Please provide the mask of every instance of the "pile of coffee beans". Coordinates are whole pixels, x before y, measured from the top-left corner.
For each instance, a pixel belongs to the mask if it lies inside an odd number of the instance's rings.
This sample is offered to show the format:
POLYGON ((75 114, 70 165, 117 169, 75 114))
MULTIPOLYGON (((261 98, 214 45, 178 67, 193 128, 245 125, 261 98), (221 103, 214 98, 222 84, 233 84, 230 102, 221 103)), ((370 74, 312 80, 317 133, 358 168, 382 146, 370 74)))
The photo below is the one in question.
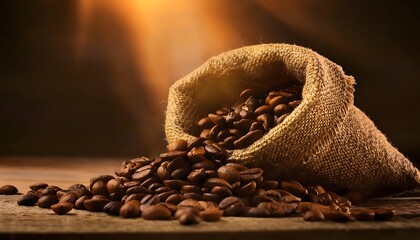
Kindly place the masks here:
POLYGON ((226 107, 219 109, 214 113, 211 113, 199 120, 197 124, 201 130, 200 137, 216 142, 221 146, 229 150, 245 148, 260 138, 272 128, 284 121, 290 114, 301 102, 302 86, 293 86, 276 91, 272 91, 268 93, 254 89, 245 89, 240 95, 240 101, 231 107, 226 107))
POLYGON ((250 167, 229 161, 227 151, 222 146, 207 139, 197 138, 190 142, 179 140, 171 143, 167 146, 168 150, 157 158, 142 157, 123 162, 115 177, 111 175, 103 175, 91 178, 89 186, 75 184, 65 189, 41 183, 31 185, 29 191, 17 201, 18 205, 27 206, 37 206, 41 208, 49 208, 58 214, 65 214, 73 209, 85 210, 93 212, 104 212, 110 215, 126 218, 142 218, 148 220, 166 220, 177 219, 180 223, 185 225, 196 224, 202 221, 219 221, 222 216, 266 217, 301 216, 308 221, 317 221, 386 220, 392 219, 394 211, 390 209, 380 209, 356 208, 352 207, 352 201, 360 201, 364 198, 357 192, 349 192, 341 196, 331 191, 327 191, 321 186, 302 186, 298 181, 280 181, 264 179, 263 169, 250 167))
MULTIPOLYGON (((269 217, 302 216, 304 220, 313 221, 390 220, 394 215, 394 211, 390 209, 355 208, 352 204, 363 200, 363 196, 356 192, 348 192, 341 196, 331 191, 327 191, 321 186, 303 186, 297 181, 278 181, 274 179, 265 179, 263 169, 243 165, 229 159, 228 150, 244 148, 256 141, 272 128, 283 121, 301 102, 302 86, 294 86, 278 91, 272 91, 265 95, 257 90, 247 89, 240 94, 241 101, 231 108, 224 108, 199 120, 197 125, 203 130, 193 141, 178 140, 170 143, 167 147, 167 152, 161 153, 158 158, 139 157, 122 163, 120 169, 115 172, 116 176, 104 175, 91 178, 89 186, 75 184, 65 189, 43 183, 32 184, 29 192, 18 200, 18 205, 27 206, 35 206, 52 209, 57 215, 65 214, 74 208, 94 212, 104 212, 110 215, 126 218, 142 218, 148 220, 166 220, 177 219, 182 224, 187 225, 196 224, 202 221, 218 221, 224 216, 269 217)), ((0 188, 0 194, 15 194, 18 190, 8 185, 0 188)))

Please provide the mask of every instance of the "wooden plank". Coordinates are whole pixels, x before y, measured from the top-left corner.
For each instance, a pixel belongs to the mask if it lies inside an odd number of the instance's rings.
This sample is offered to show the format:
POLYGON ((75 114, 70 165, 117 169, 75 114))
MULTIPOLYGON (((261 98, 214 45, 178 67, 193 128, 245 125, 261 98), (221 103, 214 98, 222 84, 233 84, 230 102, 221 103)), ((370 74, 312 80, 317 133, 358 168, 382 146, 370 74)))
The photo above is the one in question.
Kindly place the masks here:
MULTIPOLYGON (((51 210, 34 207, 25 207, 17 206, 16 201, 20 196, 0 196, 0 239, 52 239, 56 238, 67 239, 151 239, 210 239, 214 240, 221 239, 278 239, 282 238, 291 239, 370 239, 374 238, 389 239, 420 239, 420 199, 418 193, 402 198, 398 196, 386 199, 375 199, 365 203, 366 206, 375 207, 388 206, 396 209, 397 215, 393 221, 383 222, 353 222, 345 223, 323 222, 304 222, 301 217, 273 218, 264 219, 250 218, 223 218, 221 222, 211 223, 204 222, 194 226, 183 226, 174 221, 148 221, 141 219, 125 219, 109 216, 103 213, 91 213, 86 211, 72 210, 69 214, 62 216, 55 215, 51 210)), ((55 184, 61 187, 65 187, 74 183, 87 182, 90 177, 101 174, 108 174, 118 167, 122 160, 104 160, 96 161, 89 159, 70 159, 64 162, 51 159, 34 163, 35 160, 18 158, 13 160, 0 159, 0 184, 17 184, 21 192, 25 192, 29 183, 42 181, 55 184)))

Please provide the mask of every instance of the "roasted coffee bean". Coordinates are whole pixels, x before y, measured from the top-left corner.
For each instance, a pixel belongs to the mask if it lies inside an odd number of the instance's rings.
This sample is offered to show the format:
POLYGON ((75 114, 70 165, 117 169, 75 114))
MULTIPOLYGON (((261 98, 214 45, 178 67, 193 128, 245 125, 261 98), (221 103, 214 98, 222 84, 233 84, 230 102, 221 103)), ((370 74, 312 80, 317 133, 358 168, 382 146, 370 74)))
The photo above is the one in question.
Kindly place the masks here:
POLYGON ((160 202, 160 200, 159 196, 150 194, 149 194, 145 196, 141 199, 140 203, 143 205, 152 205, 156 204, 160 202))
POLYGON ((234 144, 235 148, 240 149, 244 148, 250 145, 254 142, 260 138, 264 135, 264 132, 261 130, 254 130, 256 131, 251 131, 246 134, 234 142, 234 144))
POLYGON ((284 122, 284 121, 290 114, 291 113, 287 113, 277 118, 276 123, 278 125, 279 125, 284 122))
POLYGON ((10 185, 5 185, 0 187, 0 195, 14 195, 18 193, 18 189, 14 186, 10 185))
POLYGON ((141 215, 142 218, 148 220, 170 220, 172 216, 171 211, 167 208, 161 205, 153 205, 145 207, 141 215))
POLYGON ((211 189, 216 186, 222 186, 226 187, 230 189, 232 189, 232 187, 228 182, 223 179, 219 178, 209 178, 204 182, 203 186, 206 188, 210 188, 211 189))
POLYGON ((61 202, 54 204, 49 207, 58 215, 63 215, 67 213, 72 210, 73 206, 73 204, 69 202, 61 202))
POLYGON ((58 199, 57 196, 53 195, 47 195, 40 197, 38 201, 37 202, 37 206, 41 208, 50 208, 51 205, 58 203, 58 199))
POLYGON ((216 125, 224 126, 226 125, 226 121, 224 117, 214 114, 210 114, 212 113, 208 114, 208 117, 211 121, 212 122, 216 125))
POLYGON ((216 194, 212 193, 204 193, 202 198, 203 200, 212 202, 219 203, 222 199, 222 197, 216 194))
POLYGON ((299 185, 295 183, 291 183, 284 181, 282 181, 281 184, 281 188, 285 190, 298 197, 304 197, 308 194, 308 190, 300 185, 299 185))
POLYGON ((142 181, 144 182, 141 182, 139 186, 146 188, 147 188, 151 187, 149 186, 155 183, 160 182, 158 177, 157 176, 153 176, 151 177, 150 177, 145 180, 142 181))
POLYGON ((308 190, 308 194, 318 195, 319 194, 316 188, 312 186, 306 186, 308 187, 304 187, 308 190))
POLYGON ((312 193, 308 193, 307 198, 308 198, 310 202, 315 203, 320 203, 322 202, 320 197, 319 196, 312 193))
POLYGON ((237 169, 239 171, 243 171, 249 169, 249 168, 244 165, 237 163, 232 162, 228 163, 224 166, 229 167, 233 167, 237 169))
POLYGON ((354 218, 348 214, 340 211, 329 209, 331 210, 325 209, 319 209, 323 214, 324 215, 326 220, 328 220, 338 222, 346 222, 354 220, 354 218))
POLYGON ((201 194, 199 195, 203 194, 202 190, 199 186, 193 185, 183 185, 181 189, 181 193, 192 193, 201 194))
POLYGON ((150 190, 141 186, 133 186, 135 187, 128 188, 126 191, 126 195, 137 194, 150 194, 151 192, 150 190))
POLYGON ((135 201, 140 201, 148 194, 140 193, 134 193, 136 194, 127 195, 123 196, 125 197, 124 202, 128 201, 137 200, 135 201))
POLYGON ((170 151, 172 152, 162 153, 160 154, 160 158, 164 161, 170 161, 176 158, 181 157, 187 157, 187 151, 170 151))
POLYGON ((270 213, 267 209, 263 208, 251 207, 253 208, 248 209, 248 210, 244 216, 248 217, 252 217, 261 218, 270 217, 271 214, 270 213))
MULTIPOLYGON (((268 190, 264 192, 264 196, 265 196, 273 200, 274 201, 280 202, 280 201, 284 200, 281 196, 281 195, 278 191, 272 190, 268 190)), ((285 201, 283 202, 287 202, 289 201, 285 201)), ((291 196, 290 194, 289 196, 291 196)))
POLYGON ((222 179, 226 180, 227 182, 232 183, 237 182, 241 177, 240 173, 235 167, 229 166, 221 166, 217 171, 217 176, 222 179))
POLYGON ((240 99, 241 98, 245 100, 251 97, 254 97, 258 95, 259 93, 258 94, 257 90, 253 89, 246 89, 242 91, 240 95, 240 99))
POLYGON ((227 156, 227 153, 225 149, 216 143, 211 143, 204 146, 204 147, 206 151, 211 157, 222 160, 225 160, 227 156))
POLYGON ((187 214, 193 214, 198 216, 200 211, 200 209, 198 208, 194 208, 187 207, 183 208, 178 208, 174 215, 175 220, 176 219, 179 219, 182 215, 187 214))
MULTIPOLYGON (((262 114, 255 119, 261 123, 265 131, 269 131, 272 126, 273 126, 274 122, 274 117, 272 115, 266 114, 262 114)), ((257 135, 253 137, 257 139, 258 139, 262 137, 256 138, 260 135, 257 135)), ((259 130, 263 133, 261 134, 264 134, 264 131, 259 130)))
MULTIPOLYGON (((215 125, 214 124, 210 119, 209 117, 203 117, 205 118, 201 118, 197 123, 198 126, 202 128, 210 128, 215 125)), ((173 151, 169 149, 169 148, 168 146, 168 151, 173 151)))
POLYGON ((200 209, 201 207, 197 200, 191 199, 186 199, 182 201, 176 206, 179 208, 195 208, 200 209))
POLYGON ((208 208, 204 210, 199 213, 200 216, 203 221, 212 222, 219 221, 221 218, 223 214, 223 210, 222 212, 218 207, 208 207, 208 208))
POLYGON ((170 151, 186 151, 187 149, 188 144, 187 141, 183 140, 184 139, 181 139, 174 141, 169 144, 168 143, 167 150, 170 151))
POLYGON ((37 202, 39 199, 39 197, 35 195, 24 195, 16 201, 19 206, 34 206, 37 202))
POLYGON ((375 220, 380 221, 387 221, 392 219, 395 215, 395 211, 391 209, 387 208, 379 208, 374 210, 375 214, 375 220))
POLYGON ((170 196, 177 193, 177 191, 173 190, 165 192, 164 192, 157 194, 157 197, 159 197, 159 201, 161 202, 165 202, 169 196, 170 196))
POLYGON ((229 197, 233 195, 231 190, 228 187, 224 186, 216 186, 212 188, 211 193, 215 194, 221 197, 222 198, 224 198, 229 197))
POLYGON ((306 211, 304 215, 303 214, 303 219, 306 221, 325 221, 325 217, 323 213, 318 209, 311 209, 313 210, 306 211))
MULTIPOLYGON (((199 138, 197 137, 192 140, 188 141, 187 150, 187 151, 191 151, 193 148, 197 147, 202 146, 202 144, 205 139, 199 138)), ((207 126, 206 128, 208 128, 207 126)))
POLYGON ((278 186, 278 182, 273 180, 268 180, 270 181, 264 181, 259 183, 258 186, 259 187, 263 189, 268 190, 276 189, 278 186))
POLYGON ((170 173, 167 169, 166 165, 168 164, 162 164, 157 170, 157 175, 161 181, 167 180, 171 178, 170 173))
POLYGON ((30 184, 29 188, 35 191, 39 189, 43 189, 47 187, 49 185, 45 183, 36 183, 31 185, 30 184))
POLYGON ((92 185, 91 190, 91 192, 95 195, 108 195, 107 186, 107 184, 105 182, 101 181, 97 181, 92 185))
POLYGON ((224 199, 219 203, 219 208, 224 211, 223 212, 224 216, 235 216, 241 214, 245 207, 245 206, 241 199, 240 199, 236 197, 229 197, 224 199))
POLYGON ((82 196, 78 198, 75 203, 74 206, 77 209, 85 209, 84 202, 86 200, 91 198, 88 196, 82 196))
POLYGON ((278 105, 274 107, 274 114, 279 117, 280 116, 291 111, 291 107, 289 105, 283 104, 278 104, 278 105))
POLYGON ((317 194, 327 193, 326 192, 326 190, 320 185, 316 185, 313 187, 317 190, 317 194))
POLYGON ((123 205, 123 203, 119 201, 111 201, 104 206, 103 211, 109 215, 118 216, 120 215, 120 210, 123 205))
POLYGON ((151 177, 152 177, 155 172, 155 168, 154 167, 150 165, 146 165, 136 170, 134 174, 132 175, 132 179, 134 180, 143 181, 151 177))
POLYGON ((181 215, 178 220, 181 225, 190 225, 199 224, 197 223, 201 222, 201 218, 197 215, 190 213, 185 213, 181 215))
POLYGON ((367 208, 352 208, 350 211, 350 215, 356 219, 356 220, 363 221, 373 221, 375 218, 375 211, 367 208))
MULTIPOLYGON (((105 205, 111 201, 108 199, 102 199, 94 198, 96 199, 91 198, 93 199, 85 199, 87 200, 83 201, 83 204, 85 208, 85 209, 91 212, 102 212, 105 205)), ((99 196, 101 195, 97 195, 95 196, 99 196)))
POLYGON ((257 184, 253 181, 251 182, 250 182, 241 187, 242 188, 236 189, 234 191, 234 195, 238 197, 246 197, 251 195, 255 192, 257 184))
POLYGON ((177 205, 183 200, 182 196, 179 194, 176 193, 171 195, 166 199, 166 201, 164 202, 172 204, 177 205))
POLYGON ((282 197, 282 201, 286 203, 294 203, 302 201, 300 200, 302 199, 298 197, 293 195, 287 195, 282 197))
MULTIPOLYGON (((63 196, 59 198, 59 202, 68 202, 72 204, 73 206, 78 198, 77 194, 72 192, 68 192, 63 195, 63 196)), ((58 195, 58 192, 57 193, 58 195)))
POLYGON ((261 179, 263 172, 263 170, 259 168, 250 168, 252 169, 247 169, 240 172, 241 181, 247 183, 253 181, 257 182, 258 181, 261 179))
POLYGON ((140 216, 141 214, 140 208, 140 204, 138 201, 132 200, 134 201, 128 201, 123 204, 120 208, 119 213, 120 216, 124 218, 136 218, 140 216))

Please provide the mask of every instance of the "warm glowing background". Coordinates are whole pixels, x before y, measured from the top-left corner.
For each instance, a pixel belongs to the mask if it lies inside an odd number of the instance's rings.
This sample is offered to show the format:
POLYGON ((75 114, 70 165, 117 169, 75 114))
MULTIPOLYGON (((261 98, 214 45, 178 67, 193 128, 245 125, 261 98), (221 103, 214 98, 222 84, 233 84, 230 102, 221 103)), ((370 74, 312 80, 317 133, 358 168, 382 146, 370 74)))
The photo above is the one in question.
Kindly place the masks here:
POLYGON ((420 128, 419 35, 420 1, 404 1, 266 0, 214 0, 210 1, 190 0, 76 0, 70 1, 34 0, 30 1, 4 1, 1 8, 0 69, 0 155, 127 156, 157 154, 165 146, 163 126, 168 88, 172 83, 197 67, 210 57, 225 51, 250 44, 281 42, 292 43, 312 48, 343 66, 346 72, 355 76, 358 83, 356 87, 356 104, 370 116, 400 150, 413 159, 418 159, 420 151, 420 128))

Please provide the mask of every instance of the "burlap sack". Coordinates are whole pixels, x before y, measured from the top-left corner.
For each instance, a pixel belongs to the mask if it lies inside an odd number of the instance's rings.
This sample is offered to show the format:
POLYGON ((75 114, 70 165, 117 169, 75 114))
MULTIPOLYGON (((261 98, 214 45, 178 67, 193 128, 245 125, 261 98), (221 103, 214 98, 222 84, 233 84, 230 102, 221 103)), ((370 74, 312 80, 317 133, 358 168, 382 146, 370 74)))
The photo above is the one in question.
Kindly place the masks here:
POLYGON ((221 107, 234 105, 241 91, 247 88, 270 88, 295 82, 303 83, 302 102, 283 123, 273 128, 259 140, 244 149, 232 151, 232 157, 243 163, 263 168, 267 177, 279 179, 294 179, 306 184, 320 184, 334 191, 360 191, 370 196, 384 195, 419 186, 420 180, 419 171, 396 148, 392 146, 369 118, 359 109, 353 105, 354 81, 353 77, 345 75, 341 67, 313 51, 299 46, 280 44, 269 44, 245 47, 227 52, 210 59, 196 70, 176 82, 170 87, 166 117, 165 130, 168 143, 177 139, 191 139, 193 134, 197 134, 196 122, 201 118, 221 107))

